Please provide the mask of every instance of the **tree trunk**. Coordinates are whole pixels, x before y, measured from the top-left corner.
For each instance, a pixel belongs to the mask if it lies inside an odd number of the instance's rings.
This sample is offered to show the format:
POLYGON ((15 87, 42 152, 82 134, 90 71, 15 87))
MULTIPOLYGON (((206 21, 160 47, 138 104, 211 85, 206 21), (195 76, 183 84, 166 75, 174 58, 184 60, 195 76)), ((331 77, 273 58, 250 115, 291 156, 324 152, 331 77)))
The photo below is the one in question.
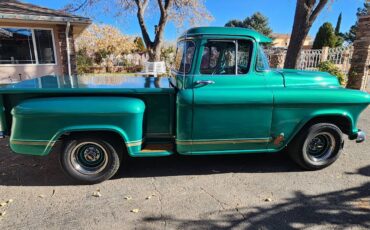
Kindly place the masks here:
POLYGON ((154 46, 147 49, 148 50, 149 60, 151 62, 156 62, 160 61, 160 56, 161 52, 162 42, 160 42, 154 45, 154 46))
POLYGON ((329 0, 321 0, 316 4, 316 0, 297 0, 293 27, 284 65, 284 68, 288 68, 292 69, 298 67, 298 61, 300 53, 307 35, 313 23, 317 17, 320 12, 324 7, 329 0))
POLYGON ((160 18, 157 27, 157 31, 155 31, 155 36, 154 41, 151 40, 145 23, 144 16, 146 8, 148 4, 148 0, 141 1, 139 0, 135 0, 138 8, 137 15, 138 20, 139 24, 145 44, 146 45, 149 57, 149 61, 154 62, 160 61, 161 47, 162 49, 164 30, 168 20, 168 12, 174 0, 165 0, 163 3, 162 0, 157 0, 159 5, 160 13, 160 18))

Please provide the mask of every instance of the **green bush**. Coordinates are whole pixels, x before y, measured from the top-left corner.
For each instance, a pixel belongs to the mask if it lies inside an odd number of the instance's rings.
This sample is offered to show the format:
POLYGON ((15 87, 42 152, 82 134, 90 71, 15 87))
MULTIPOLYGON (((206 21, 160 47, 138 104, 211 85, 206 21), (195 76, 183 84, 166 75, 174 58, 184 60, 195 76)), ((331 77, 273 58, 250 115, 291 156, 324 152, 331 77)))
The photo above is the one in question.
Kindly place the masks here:
POLYGON ((334 28, 333 27, 331 23, 327 22, 320 27, 317 33, 313 43, 313 49, 322 49, 322 47, 326 46, 332 48, 336 46, 337 41, 337 37, 335 34, 334 28))
POLYGON ((327 72, 337 77, 341 85, 344 85, 345 83, 345 74, 337 67, 332 62, 328 61, 323 61, 325 62, 321 62, 318 67, 320 71, 327 72))
POLYGON ((87 53, 86 49, 82 49, 78 51, 76 55, 77 66, 77 70, 78 74, 88 73, 90 69, 91 66, 93 66, 93 59, 88 56, 87 53))

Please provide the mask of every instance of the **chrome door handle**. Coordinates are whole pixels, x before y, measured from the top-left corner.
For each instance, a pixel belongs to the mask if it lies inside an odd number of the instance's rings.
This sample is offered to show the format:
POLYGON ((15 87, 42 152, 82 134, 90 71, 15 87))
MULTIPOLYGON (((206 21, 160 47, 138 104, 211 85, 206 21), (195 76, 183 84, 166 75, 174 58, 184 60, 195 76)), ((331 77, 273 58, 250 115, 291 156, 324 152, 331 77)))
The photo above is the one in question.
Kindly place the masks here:
POLYGON ((204 85, 215 84, 215 82, 211 80, 200 80, 196 81, 196 84, 200 84, 204 85))

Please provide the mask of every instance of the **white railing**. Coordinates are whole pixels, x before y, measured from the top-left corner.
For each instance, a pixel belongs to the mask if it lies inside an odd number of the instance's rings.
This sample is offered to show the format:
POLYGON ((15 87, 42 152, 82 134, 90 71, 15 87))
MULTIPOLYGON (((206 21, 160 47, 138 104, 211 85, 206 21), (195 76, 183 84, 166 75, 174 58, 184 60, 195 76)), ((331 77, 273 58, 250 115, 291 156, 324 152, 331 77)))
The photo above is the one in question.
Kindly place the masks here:
POLYGON ((141 74, 148 75, 152 75, 156 77, 161 74, 165 74, 166 72, 166 67, 165 62, 145 62, 143 72, 139 73, 141 74))
POLYGON ((340 64, 344 64, 347 60, 352 58, 353 48, 353 46, 348 46, 350 47, 342 47, 332 48, 328 49, 328 55, 327 60, 328 60, 335 64, 339 65, 340 64))
MULTIPOLYGON (((334 48, 324 47, 321 49, 306 49, 302 50, 298 62, 298 69, 307 70, 318 70, 319 63, 326 61, 330 61, 343 71, 343 73, 348 73, 353 52, 353 46, 348 46, 346 47, 342 47, 334 48)), ((283 68, 283 63, 285 59, 287 50, 285 49, 277 49, 272 47, 265 50, 266 54, 268 57, 271 65, 275 68, 283 68)))
POLYGON ((309 70, 313 70, 317 69, 318 65, 320 64, 322 60, 322 56, 323 50, 319 49, 311 49, 307 50, 302 50, 300 55, 298 67, 300 69, 309 70))

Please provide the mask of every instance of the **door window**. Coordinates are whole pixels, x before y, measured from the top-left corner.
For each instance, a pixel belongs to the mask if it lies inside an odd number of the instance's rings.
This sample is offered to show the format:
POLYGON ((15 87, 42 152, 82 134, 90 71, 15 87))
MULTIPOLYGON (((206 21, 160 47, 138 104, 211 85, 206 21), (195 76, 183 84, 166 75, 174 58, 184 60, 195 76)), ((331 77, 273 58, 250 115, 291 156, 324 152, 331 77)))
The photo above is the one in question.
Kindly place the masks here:
POLYGON ((245 74, 249 71, 252 48, 252 42, 245 40, 224 40, 222 41, 208 41, 204 47, 201 63, 200 70, 200 74, 225 75, 230 75, 245 74))

